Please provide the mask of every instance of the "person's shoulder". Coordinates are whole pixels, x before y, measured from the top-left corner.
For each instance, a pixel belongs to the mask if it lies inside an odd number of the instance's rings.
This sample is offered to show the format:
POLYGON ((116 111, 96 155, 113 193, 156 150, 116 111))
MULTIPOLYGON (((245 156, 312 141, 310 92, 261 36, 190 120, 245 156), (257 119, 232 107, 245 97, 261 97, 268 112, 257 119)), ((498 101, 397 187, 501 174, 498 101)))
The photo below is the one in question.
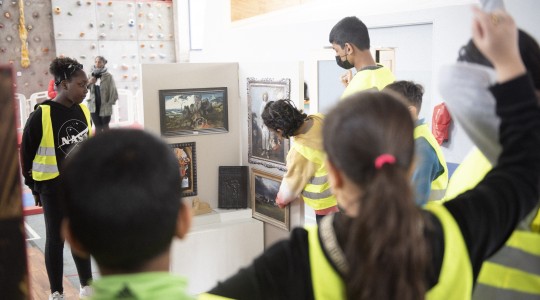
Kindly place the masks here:
POLYGON ((418 152, 429 153, 433 153, 436 157, 435 150, 426 138, 421 136, 422 137, 419 137, 415 138, 415 147, 416 147, 418 152))

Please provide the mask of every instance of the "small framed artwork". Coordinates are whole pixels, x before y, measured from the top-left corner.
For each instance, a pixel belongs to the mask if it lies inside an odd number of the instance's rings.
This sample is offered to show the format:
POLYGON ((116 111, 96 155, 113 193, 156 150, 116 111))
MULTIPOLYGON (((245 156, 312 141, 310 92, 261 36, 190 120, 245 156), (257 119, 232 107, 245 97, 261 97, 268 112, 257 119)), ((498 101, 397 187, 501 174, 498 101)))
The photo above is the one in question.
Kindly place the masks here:
POLYGON ((289 139, 284 139, 280 140, 275 133, 269 130, 264 124, 262 117, 262 113, 266 105, 269 101, 273 101, 290 98, 290 78, 276 79, 263 79, 247 78, 248 119, 248 159, 249 163, 262 165, 269 168, 276 168, 281 171, 285 171, 286 158, 289 148, 289 139))
POLYGON ((182 190, 182 196, 193 196, 197 195, 197 181, 196 158, 196 151, 195 142, 190 142, 186 143, 182 143, 172 144, 169 145, 174 153, 179 163, 180 173, 181 177, 180 179, 180 183, 182 190))
POLYGON ((281 183, 281 178, 280 176, 264 172, 256 169, 252 169, 252 214, 254 218, 273 225, 279 228, 289 231, 290 223, 290 207, 288 206, 284 208, 279 208, 275 200, 281 183))
POLYGON ((228 110, 227 87, 219 87, 217 88, 179 89, 171 90, 160 90, 159 93, 161 134, 164 136, 174 136, 217 133, 228 132, 228 110))
POLYGON ((231 209, 247 208, 249 195, 248 196, 249 182, 249 166, 219 166, 219 179, 218 183, 219 187, 218 192, 218 208, 231 209))

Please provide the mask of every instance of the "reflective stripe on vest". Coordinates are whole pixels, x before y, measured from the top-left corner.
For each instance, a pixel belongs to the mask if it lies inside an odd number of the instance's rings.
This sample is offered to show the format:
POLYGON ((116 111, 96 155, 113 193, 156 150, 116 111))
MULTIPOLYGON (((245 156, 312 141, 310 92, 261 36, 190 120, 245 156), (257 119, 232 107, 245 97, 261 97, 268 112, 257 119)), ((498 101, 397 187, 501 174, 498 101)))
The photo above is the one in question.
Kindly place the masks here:
POLYGON ((293 143, 293 149, 295 150, 307 159, 317 165, 318 168, 313 176, 306 185, 302 193, 303 199, 305 203, 314 209, 319 210, 331 207, 337 205, 337 201, 335 197, 332 193, 330 187, 327 177, 328 173, 325 167, 325 156, 324 152, 302 145, 299 143, 293 143))
POLYGON ((318 227, 315 225, 309 225, 305 227, 308 233, 309 255, 311 275, 312 284, 314 296, 315 299, 346 299, 346 294, 344 284, 340 276, 328 261, 323 251, 319 240, 318 231, 318 227))
POLYGON ((471 299, 473 281, 472 268, 465 243, 458 225, 452 216, 443 205, 434 202, 430 202, 424 207, 434 214, 441 222, 444 234, 444 255, 441 270, 437 284, 427 292, 426 299, 431 300, 435 299, 464 300, 471 299))
POLYGON ((444 171, 431 183, 431 192, 429 198, 430 201, 439 200, 443 199, 448 185, 448 170, 447 165, 439 145, 428 128, 427 124, 422 124, 415 127, 414 134, 414 139, 420 138, 424 138, 430 145, 435 151, 439 162, 443 167, 444 171))
MULTIPOLYGON (((41 181, 53 179, 59 176, 59 172, 57 164, 53 130, 52 125, 51 114, 49 105, 40 105, 42 113, 42 138, 32 164, 32 176, 35 181, 41 181)), ((81 108, 85 116, 89 130, 87 131, 91 132, 90 113, 88 109, 85 105, 80 105, 81 108)))
POLYGON ((506 243, 504 247, 486 261, 482 266, 473 295, 473 299, 477 300, 490 299, 488 300, 505 299, 540 299, 540 234, 520 230, 516 230, 506 243))

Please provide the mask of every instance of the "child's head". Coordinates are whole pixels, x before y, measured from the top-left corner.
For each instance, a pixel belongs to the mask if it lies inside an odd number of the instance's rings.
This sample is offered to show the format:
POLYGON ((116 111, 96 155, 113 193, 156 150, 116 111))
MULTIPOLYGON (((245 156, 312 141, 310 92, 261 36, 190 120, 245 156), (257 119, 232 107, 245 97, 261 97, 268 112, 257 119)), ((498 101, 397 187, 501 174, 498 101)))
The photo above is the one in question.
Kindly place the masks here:
POLYGON ((69 103, 76 104, 82 103, 87 93, 87 79, 86 74, 83 69, 83 65, 74 59, 66 57, 59 57, 54 59, 50 65, 49 70, 54 77, 56 90, 58 94, 57 98, 61 100, 63 99, 67 99, 69 103))
POLYGON ((348 299, 421 299, 425 293, 425 272, 428 254, 420 220, 420 211, 415 205, 410 180, 410 175, 414 154, 413 121, 404 102, 391 93, 366 91, 354 94, 338 103, 336 107, 326 116, 323 132, 323 141, 328 161, 329 180, 338 203, 346 216, 345 231, 339 233, 346 236, 348 246, 344 248, 349 270, 345 277, 348 299), (381 286, 389 287, 382 290, 381 286))
POLYGON ((371 58, 371 53, 369 52, 370 44, 370 39, 366 25, 356 17, 346 17, 337 23, 332 29, 329 36, 329 40, 336 54, 336 63, 341 67, 345 69, 350 69, 357 66, 358 62, 358 59, 368 56, 371 58))
POLYGON ((422 99, 424 91, 423 87, 421 85, 411 81, 396 81, 384 87, 384 90, 390 90, 395 92, 402 96, 407 102, 408 106, 414 108, 412 109, 410 108, 411 112, 413 115, 414 119, 417 119, 421 109, 422 103, 422 99))
POLYGON ((137 130, 112 130, 85 141, 67 161, 62 172, 62 176, 65 193, 66 222, 63 228, 73 248, 92 255, 98 263, 100 268, 115 272, 132 272, 144 270, 144 264, 167 252, 174 236, 182 237, 188 232, 190 219, 189 210, 182 204, 179 168, 178 162, 172 150, 161 140, 143 131, 137 130))
POLYGON ((68 57, 56 57, 51 63, 49 67, 49 71, 54 77, 55 86, 59 86, 62 81, 71 81, 75 77, 82 75, 87 76, 84 74, 83 65, 76 60, 68 57))
POLYGON ((300 110, 298 110, 291 100, 287 99, 281 99, 283 100, 271 101, 266 105, 262 114, 262 118, 265 125, 271 130, 275 131, 285 138, 289 138, 295 135, 295 133, 302 125, 306 119, 307 115, 300 110))
POLYGON ((406 174, 411 167, 414 151, 414 142, 413 135, 414 125, 407 108, 401 100, 388 93, 367 91, 355 94, 340 102, 326 117, 323 132, 324 148, 332 165, 341 171, 357 185, 361 187, 368 186, 381 172, 376 169, 375 161, 381 154, 389 154, 395 157, 395 164, 383 166, 383 169, 387 168, 406 174))
POLYGON ((367 27, 361 20, 354 16, 349 17, 345 17, 334 26, 331 31, 329 35, 329 43, 338 45, 342 48, 345 48, 345 43, 353 44, 355 46, 360 50, 369 50, 370 46, 370 40, 367 27))

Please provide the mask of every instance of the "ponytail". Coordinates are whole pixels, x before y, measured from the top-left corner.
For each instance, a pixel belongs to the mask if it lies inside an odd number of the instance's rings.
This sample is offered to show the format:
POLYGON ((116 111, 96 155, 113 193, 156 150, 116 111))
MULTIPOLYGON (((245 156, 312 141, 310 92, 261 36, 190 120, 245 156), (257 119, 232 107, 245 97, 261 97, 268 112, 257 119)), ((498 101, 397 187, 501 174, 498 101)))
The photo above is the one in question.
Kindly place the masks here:
POLYGON ((414 203, 412 190, 407 172, 393 164, 384 164, 381 168, 377 169, 372 181, 365 185, 366 189, 360 201, 361 205, 357 216, 354 220, 348 238, 348 243, 345 251, 350 271, 345 278, 346 282, 348 299, 390 299, 411 300, 424 299, 426 290, 425 273, 428 257, 426 244, 421 223, 420 211, 414 203))
POLYGON ((347 177, 359 189, 358 211, 347 212, 348 216, 353 216, 349 226, 338 234, 346 236, 345 254, 350 270, 344 275, 348 299, 387 299, 416 300, 425 298, 428 252, 424 234, 424 227, 420 209, 415 206, 409 174, 414 156, 414 124, 407 108, 400 100, 387 93, 362 92, 353 95, 342 101, 328 114, 323 131, 324 148, 332 165, 347 177))

